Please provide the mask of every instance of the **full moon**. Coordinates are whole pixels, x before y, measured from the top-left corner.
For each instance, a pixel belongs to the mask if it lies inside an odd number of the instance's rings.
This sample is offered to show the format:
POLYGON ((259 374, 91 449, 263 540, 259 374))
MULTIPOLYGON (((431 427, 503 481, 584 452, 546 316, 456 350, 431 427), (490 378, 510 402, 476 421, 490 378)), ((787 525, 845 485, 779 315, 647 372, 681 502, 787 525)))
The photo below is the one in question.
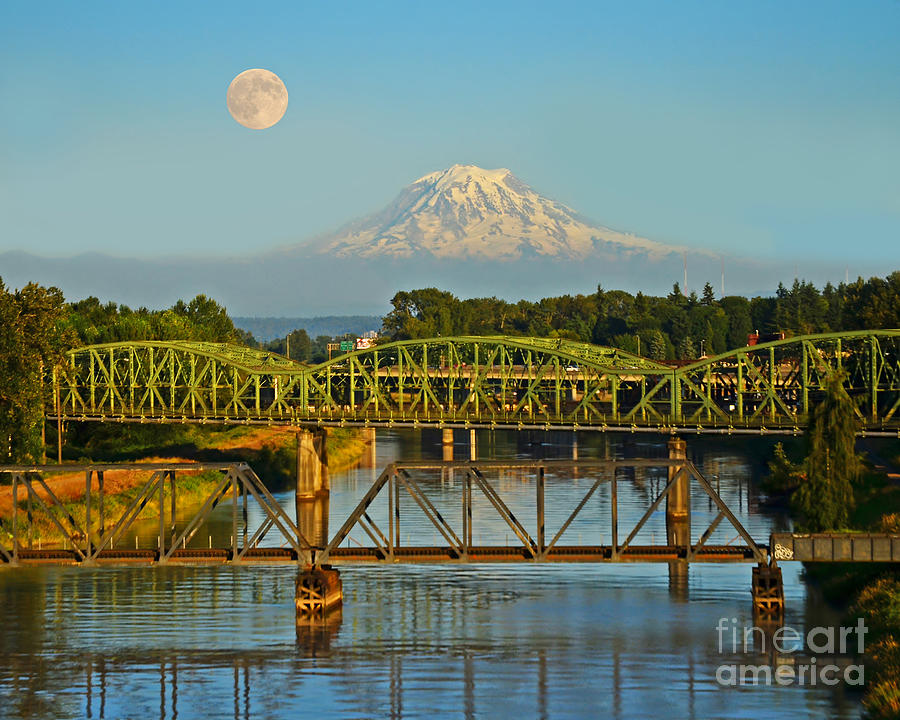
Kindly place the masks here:
POLYGON ((230 113, 236 121, 245 127, 258 130, 268 128, 276 124, 283 116, 288 106, 288 95, 285 85, 277 75, 267 69, 248 69, 236 76, 229 85, 226 96, 226 104, 230 113))

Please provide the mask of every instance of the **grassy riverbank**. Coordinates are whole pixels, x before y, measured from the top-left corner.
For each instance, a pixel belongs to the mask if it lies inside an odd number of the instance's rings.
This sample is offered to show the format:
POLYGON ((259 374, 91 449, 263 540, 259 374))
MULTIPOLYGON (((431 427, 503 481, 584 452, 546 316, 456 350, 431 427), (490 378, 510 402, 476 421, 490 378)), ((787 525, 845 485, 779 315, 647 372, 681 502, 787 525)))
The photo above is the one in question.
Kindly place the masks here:
MULTIPOLYGON (((64 507, 64 511, 54 513, 65 527, 71 528, 65 518, 66 513, 83 529, 85 522, 85 482, 83 473, 65 472, 65 463, 136 462, 222 462, 247 461, 271 490, 292 488, 296 477, 296 431, 289 428, 232 427, 212 428, 196 425, 174 426, 136 426, 93 426, 94 432, 73 433, 73 442, 67 447, 61 472, 47 475, 45 480, 64 507)), ((149 472, 109 471, 104 474, 104 506, 107 526, 125 511, 150 477, 149 472)), ((19 489, 17 518, 20 542, 31 542, 35 548, 57 546, 63 542, 63 534, 46 512, 38 511, 39 503, 35 502, 30 526, 24 488, 19 489)), ((189 514, 203 503, 221 480, 221 472, 180 472, 177 479, 177 510, 179 514, 189 514)), ((330 472, 338 472, 358 462, 367 445, 358 430, 335 428, 328 431, 327 448, 330 472)), ((8 476, 0 486, 0 542, 8 547, 11 543, 12 491, 8 476)), ((98 480, 94 476, 91 489, 93 509, 91 533, 95 534, 99 528, 98 500, 99 494, 98 480)), ((140 513, 140 519, 159 518, 159 496, 155 493, 140 513)), ((46 498, 46 492, 35 483, 37 494, 46 498)), ((169 502, 169 486, 164 490, 164 503, 169 502)))

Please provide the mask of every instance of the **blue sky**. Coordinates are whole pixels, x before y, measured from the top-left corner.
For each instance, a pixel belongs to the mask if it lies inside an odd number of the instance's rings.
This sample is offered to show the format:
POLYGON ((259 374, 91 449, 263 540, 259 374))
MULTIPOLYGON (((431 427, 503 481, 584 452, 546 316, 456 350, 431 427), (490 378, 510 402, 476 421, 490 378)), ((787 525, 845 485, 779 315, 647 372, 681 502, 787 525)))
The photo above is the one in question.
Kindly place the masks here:
POLYGON ((900 1, 861 3, 596 3, 271 3, 5 2, 0 14, 0 247, 57 256, 90 251, 145 257, 176 254, 227 256, 304 240, 383 206, 405 183, 458 162, 509 168, 530 185, 601 223, 661 241, 765 258, 780 256, 800 268, 811 257, 857 272, 900 270, 900 1), (250 131, 235 123, 224 106, 225 89, 236 74, 249 67, 266 67, 283 77, 291 100, 285 119, 267 131, 250 131))

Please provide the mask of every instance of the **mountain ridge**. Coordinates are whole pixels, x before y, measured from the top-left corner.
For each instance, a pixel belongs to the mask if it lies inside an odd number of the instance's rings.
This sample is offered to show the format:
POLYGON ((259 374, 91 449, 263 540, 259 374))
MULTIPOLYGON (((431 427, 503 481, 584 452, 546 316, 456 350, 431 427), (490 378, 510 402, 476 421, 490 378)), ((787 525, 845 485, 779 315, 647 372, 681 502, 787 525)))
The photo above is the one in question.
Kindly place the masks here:
POLYGON ((683 249, 596 224, 562 203, 544 197, 505 168, 487 170, 474 165, 454 165, 447 169, 426 174, 407 186, 384 208, 349 223, 330 235, 321 236, 310 244, 314 252, 342 257, 409 257, 424 255, 445 259, 516 260, 528 257, 583 260, 596 251, 612 250, 661 256, 679 252, 683 249))

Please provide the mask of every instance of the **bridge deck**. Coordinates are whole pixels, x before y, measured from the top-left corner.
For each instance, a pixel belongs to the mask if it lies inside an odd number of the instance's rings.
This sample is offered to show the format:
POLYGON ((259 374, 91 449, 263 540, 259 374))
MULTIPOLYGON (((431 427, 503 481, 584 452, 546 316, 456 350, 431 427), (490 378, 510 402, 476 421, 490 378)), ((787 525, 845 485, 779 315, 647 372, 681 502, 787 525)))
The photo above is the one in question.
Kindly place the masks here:
MULTIPOLYGON (((461 556, 455 548, 436 546, 422 546, 394 549, 393 557, 387 557, 378 547, 336 548, 329 556, 329 564, 344 565, 382 563, 387 564, 423 564, 542 563, 664 563, 687 559, 687 547, 653 545, 629 547, 614 558, 612 546, 588 545, 554 547, 541 558, 534 558, 521 546, 472 546, 467 556, 461 556)), ((57 548, 38 550, 18 550, 19 565, 160 565, 160 552, 150 549, 124 549, 102 550, 91 563, 83 563, 74 550, 57 548)), ((226 564, 271 565, 298 564, 298 554, 290 548, 249 548, 240 560, 234 562, 231 548, 176 549, 165 563, 196 566, 226 564)), ((690 561, 714 563, 756 562, 752 549, 746 545, 704 546, 690 561)))

